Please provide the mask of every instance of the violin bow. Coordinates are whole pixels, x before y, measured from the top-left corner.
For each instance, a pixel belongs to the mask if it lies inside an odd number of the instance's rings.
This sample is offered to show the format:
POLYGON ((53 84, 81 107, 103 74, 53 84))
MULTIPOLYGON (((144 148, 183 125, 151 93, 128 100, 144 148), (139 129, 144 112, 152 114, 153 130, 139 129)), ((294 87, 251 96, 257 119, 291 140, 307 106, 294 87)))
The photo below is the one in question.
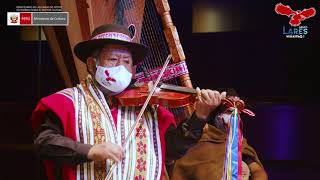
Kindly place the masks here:
MULTIPOLYGON (((125 139, 124 143, 122 144, 122 148, 126 149, 125 148, 127 143, 129 142, 130 138, 137 126, 141 124, 140 120, 141 120, 143 114, 151 98, 155 91, 160 80, 163 75, 166 68, 169 63, 171 58, 172 58, 171 54, 169 54, 166 60, 158 77, 152 88, 152 89, 149 93, 147 98, 142 107, 138 115, 137 119, 134 124, 131 128, 126 138, 125 139)), ((116 166, 114 165, 117 163, 113 163, 111 167, 105 179, 105 180, 109 180, 111 177, 113 171, 116 166)))

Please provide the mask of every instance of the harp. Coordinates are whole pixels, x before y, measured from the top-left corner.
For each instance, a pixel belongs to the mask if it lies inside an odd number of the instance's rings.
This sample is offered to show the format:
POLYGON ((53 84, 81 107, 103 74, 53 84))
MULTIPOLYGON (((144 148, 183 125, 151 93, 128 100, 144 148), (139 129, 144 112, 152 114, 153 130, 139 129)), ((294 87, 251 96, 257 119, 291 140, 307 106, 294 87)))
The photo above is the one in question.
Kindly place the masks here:
MULTIPOLYGON (((90 38, 90 35, 94 28, 107 23, 114 23, 128 26, 134 37, 133 41, 140 42, 150 48, 151 53, 144 62, 136 66, 136 80, 141 82, 154 79, 168 54, 172 53, 172 61, 163 78, 163 82, 192 88, 192 84, 189 75, 182 46, 181 46, 177 30, 172 21, 170 14, 170 8, 167 0, 65 0, 51 1, 37 0, 38 5, 62 6, 62 11, 69 11, 69 26, 63 27, 44 27, 45 34, 54 55, 55 60, 61 75, 67 87, 70 87, 78 83, 79 79, 85 78, 87 74, 86 67, 73 53, 73 48, 76 43, 90 38), (143 72, 144 67, 149 70, 150 76, 146 78, 143 72)), ((179 123, 183 119, 191 115, 193 108, 190 106, 171 110, 179 123)))

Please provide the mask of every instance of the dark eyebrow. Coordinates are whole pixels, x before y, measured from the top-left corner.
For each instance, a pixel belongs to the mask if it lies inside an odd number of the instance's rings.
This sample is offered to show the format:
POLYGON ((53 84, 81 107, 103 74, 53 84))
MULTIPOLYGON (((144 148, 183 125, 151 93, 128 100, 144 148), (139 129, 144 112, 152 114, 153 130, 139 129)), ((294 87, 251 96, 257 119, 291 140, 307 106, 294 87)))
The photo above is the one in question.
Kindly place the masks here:
POLYGON ((133 57, 130 55, 125 55, 122 57, 128 58, 129 57, 133 57))

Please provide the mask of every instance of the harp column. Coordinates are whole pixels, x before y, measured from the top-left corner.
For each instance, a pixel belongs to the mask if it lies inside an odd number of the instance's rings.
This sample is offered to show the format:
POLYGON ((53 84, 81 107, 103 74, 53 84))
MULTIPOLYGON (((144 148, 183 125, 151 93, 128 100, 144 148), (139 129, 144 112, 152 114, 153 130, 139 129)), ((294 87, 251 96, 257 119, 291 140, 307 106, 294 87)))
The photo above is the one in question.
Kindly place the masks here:
MULTIPOLYGON (((155 0, 156 7, 158 12, 161 17, 163 25, 165 37, 169 47, 170 52, 172 55, 173 62, 177 63, 181 61, 185 61, 185 56, 179 37, 177 30, 172 21, 172 19, 170 13, 170 8, 167 0, 155 0)), ((190 78, 189 74, 186 74, 179 77, 182 84, 182 86, 193 88, 190 78)))
MULTIPOLYGON (((177 30, 172 21, 172 19, 170 13, 170 8, 167 0, 154 0, 157 10, 157 11, 160 16, 162 20, 164 32, 169 48, 174 63, 177 63, 181 61, 185 61, 185 56, 179 37, 177 30)), ((181 82, 182 86, 193 88, 189 74, 186 74, 179 77, 181 82)), ((194 107, 193 105, 189 105, 184 108, 185 114, 186 117, 190 117, 194 111, 194 107)), ((184 117, 179 118, 181 119, 176 119, 178 123, 185 119, 184 117)))

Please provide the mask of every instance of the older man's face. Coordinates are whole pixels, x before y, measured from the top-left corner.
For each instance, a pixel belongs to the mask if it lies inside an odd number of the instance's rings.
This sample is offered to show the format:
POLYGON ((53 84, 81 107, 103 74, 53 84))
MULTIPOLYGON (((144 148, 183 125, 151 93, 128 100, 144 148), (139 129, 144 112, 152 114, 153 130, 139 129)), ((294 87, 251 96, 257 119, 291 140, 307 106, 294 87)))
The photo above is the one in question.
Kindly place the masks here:
POLYGON ((113 67, 117 66, 122 65, 131 73, 132 73, 132 68, 133 64, 132 55, 130 51, 127 48, 120 45, 108 45, 101 50, 99 56, 98 54, 98 59, 99 61, 97 62, 99 66, 109 67, 113 67))

